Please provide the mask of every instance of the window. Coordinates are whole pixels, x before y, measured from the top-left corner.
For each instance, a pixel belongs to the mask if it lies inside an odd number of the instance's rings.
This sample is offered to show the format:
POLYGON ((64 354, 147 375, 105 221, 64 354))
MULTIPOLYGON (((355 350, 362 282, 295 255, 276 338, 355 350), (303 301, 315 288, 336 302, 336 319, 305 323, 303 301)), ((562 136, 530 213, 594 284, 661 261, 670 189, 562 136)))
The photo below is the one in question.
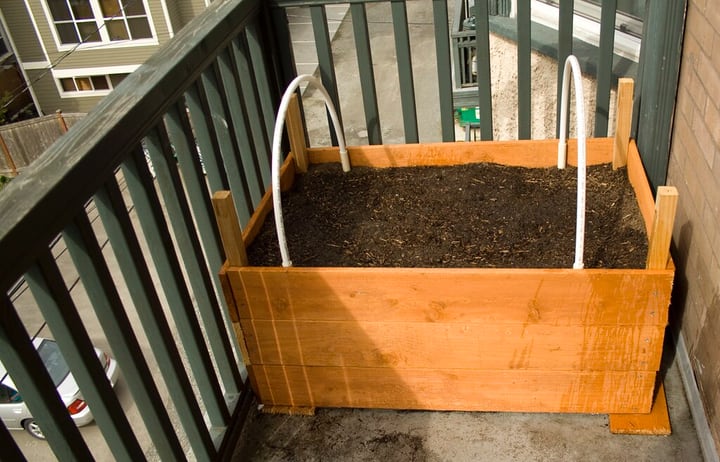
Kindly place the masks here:
POLYGON ((129 74, 123 73, 121 74, 113 74, 101 75, 85 76, 67 77, 59 79, 60 87, 64 93, 73 93, 86 94, 92 92, 100 92, 106 94, 116 87, 129 74))
POLYGON ((145 8, 143 0, 46 0, 49 12, 55 27, 60 45, 72 45, 84 43, 108 43, 132 40, 154 39, 149 18, 145 8))
POLYGON ((22 402, 22 398, 17 391, 3 384, 0 384, 0 404, 9 404, 20 403, 22 402))

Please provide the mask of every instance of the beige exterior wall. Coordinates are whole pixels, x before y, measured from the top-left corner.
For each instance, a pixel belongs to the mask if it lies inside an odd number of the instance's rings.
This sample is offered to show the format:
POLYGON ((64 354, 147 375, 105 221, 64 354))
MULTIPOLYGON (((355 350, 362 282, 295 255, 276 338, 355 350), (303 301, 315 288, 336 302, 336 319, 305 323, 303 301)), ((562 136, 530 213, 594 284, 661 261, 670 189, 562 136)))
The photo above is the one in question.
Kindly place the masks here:
POLYGON ((85 47, 80 47, 68 53, 68 47, 61 48, 53 35, 54 27, 44 8, 44 0, 13 0, 0 3, 0 8, 16 47, 20 59, 25 66, 25 72, 33 86, 39 108, 44 113, 51 113, 58 109, 64 112, 89 112, 104 96, 71 95, 61 96, 58 90, 57 77, 98 75, 125 71, 107 70, 119 66, 138 66, 150 57, 182 27, 194 17, 205 9, 205 0, 150 0, 146 0, 146 8, 152 22, 155 35, 155 43, 138 46, 124 46, 95 44, 85 47), (45 74, 51 64, 55 63, 52 71, 45 74), (38 82, 33 81, 43 75, 38 82))
POLYGON ((679 192, 679 203, 674 235, 676 264, 678 268, 673 305, 674 316, 680 322, 716 446, 720 449, 720 7, 720 2, 711 0, 689 0, 685 37, 667 183, 676 186, 679 192))

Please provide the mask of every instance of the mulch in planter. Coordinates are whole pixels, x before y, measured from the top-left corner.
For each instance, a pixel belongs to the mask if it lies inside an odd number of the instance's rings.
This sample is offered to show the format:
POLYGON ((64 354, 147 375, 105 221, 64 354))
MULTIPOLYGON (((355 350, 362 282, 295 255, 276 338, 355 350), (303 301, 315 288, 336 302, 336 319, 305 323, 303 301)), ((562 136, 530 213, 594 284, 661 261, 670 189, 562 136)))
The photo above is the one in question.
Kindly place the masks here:
MULTIPOLYGON (((573 166, 563 170, 510 167, 487 163, 445 167, 412 167, 380 169, 357 167, 345 174, 338 163, 311 165, 308 173, 298 175, 293 189, 282 196, 283 212, 291 259, 294 266, 367 267, 476 267, 499 268, 570 268, 574 262, 577 170, 573 166)), ((647 240, 644 224, 625 170, 602 165, 587 167, 586 227, 584 259, 585 268, 644 268, 647 251, 647 240)), ((280 256, 273 217, 271 213, 258 236, 247 251, 252 266, 280 266, 280 256)))

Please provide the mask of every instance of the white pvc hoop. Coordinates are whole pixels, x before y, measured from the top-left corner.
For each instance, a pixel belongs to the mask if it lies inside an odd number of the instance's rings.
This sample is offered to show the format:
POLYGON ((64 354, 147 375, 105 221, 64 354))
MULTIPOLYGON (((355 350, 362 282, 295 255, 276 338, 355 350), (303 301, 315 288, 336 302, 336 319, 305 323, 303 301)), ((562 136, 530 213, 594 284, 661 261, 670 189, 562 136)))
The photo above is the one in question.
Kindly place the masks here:
POLYGON ((571 71, 574 78, 574 82, 576 106, 576 126, 578 143, 577 202, 576 223, 575 254, 574 269, 583 269, 584 265, 583 261, 584 247, 585 220, 586 184, 586 142, 584 96, 581 71, 577 59, 573 54, 566 58, 563 73, 563 82, 561 99, 560 128, 560 137, 558 147, 558 169, 565 168, 567 161, 567 127, 568 97, 571 71))
POLYGON ((272 186, 273 204, 276 229, 283 267, 292 267, 288 249, 282 212, 281 192, 280 188, 281 146, 286 114, 291 98, 301 83, 306 82, 314 85, 323 96, 327 109, 330 113, 334 130, 338 141, 342 167, 345 172, 350 171, 350 164, 342 128, 333 103, 327 91, 319 80, 310 75, 300 75, 289 84, 282 98, 276 119, 273 137, 271 166, 272 172, 272 186))

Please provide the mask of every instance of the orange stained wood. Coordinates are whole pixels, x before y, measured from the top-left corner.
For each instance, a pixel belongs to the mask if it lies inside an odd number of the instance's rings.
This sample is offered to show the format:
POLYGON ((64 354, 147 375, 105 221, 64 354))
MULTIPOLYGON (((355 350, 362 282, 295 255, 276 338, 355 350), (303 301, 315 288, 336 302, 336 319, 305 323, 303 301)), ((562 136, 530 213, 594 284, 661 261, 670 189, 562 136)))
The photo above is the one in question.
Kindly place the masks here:
POLYGON ((655 201, 646 176, 644 167, 637 148, 636 141, 632 140, 629 146, 627 163, 627 172, 630 183, 634 190, 637 202, 646 227, 646 233, 648 237, 651 235, 655 206, 655 201))
MULTIPOLYGON (((420 166, 442 166, 484 162, 513 166, 536 167, 551 167, 557 164, 557 140, 522 140, 518 141, 490 141, 480 142, 379 145, 347 147, 352 166, 387 167, 420 166)), ((587 142, 587 165, 592 165, 612 162, 613 138, 589 138, 587 142)), ((307 149, 310 163, 326 163, 339 162, 339 151, 337 147, 307 149)), ((568 164, 577 166, 577 140, 568 140, 568 164)))
POLYGON ((658 391, 650 413, 642 414, 610 414, 609 420, 610 432, 618 434, 651 435, 671 435, 671 426, 664 387, 662 383, 658 386, 658 391))
POLYGON ((508 369, 569 371, 578 370, 657 371, 660 364, 665 326, 564 326, 508 324, 394 322, 338 321, 264 321, 242 319, 241 324, 252 364, 410 368, 434 368, 499 370, 508 369))
POLYGON ((299 172, 306 172, 308 167, 307 148, 307 144, 305 135, 305 131, 297 95, 295 93, 291 98, 290 103, 287 110, 286 119, 287 132, 298 173, 299 172))
POLYGON ((620 270, 508 269, 372 268, 273 268, 246 267, 227 269, 241 318, 261 319, 432 322, 472 322, 561 325, 666 325, 673 275, 672 270, 620 270))
POLYGON ((278 366, 251 365, 250 369, 260 401, 265 404, 307 407, 347 407, 404 409, 532 412, 631 413, 649 412, 652 404, 652 391, 656 374, 652 372, 587 371, 583 372, 510 370, 496 371, 476 370, 377 368, 278 366))
POLYGON ((233 199, 230 191, 218 191, 213 194, 212 203, 218 228, 228 264, 231 266, 246 266, 248 262, 245 245, 237 214, 235 208, 233 199))
POLYGON ((657 188, 657 196, 655 204, 654 217, 648 251, 646 267, 649 269, 654 269, 665 268, 670 258, 670 245, 675 218, 678 199, 678 192, 675 187, 667 186, 662 186, 657 188))
POLYGON ((616 110, 616 124, 613 151, 613 168, 616 169, 627 165, 627 153, 630 140, 631 125, 632 121, 634 80, 630 78, 619 78, 618 83, 616 110))
MULTIPOLYGON (((243 232, 243 237, 246 247, 250 246, 259 233, 267 216, 273 209, 272 192, 271 187, 269 187, 251 217, 243 232)), ((280 181, 281 191, 286 191, 290 189, 294 183, 295 175, 295 166, 292 153, 286 159, 281 167, 280 174, 280 181)))

